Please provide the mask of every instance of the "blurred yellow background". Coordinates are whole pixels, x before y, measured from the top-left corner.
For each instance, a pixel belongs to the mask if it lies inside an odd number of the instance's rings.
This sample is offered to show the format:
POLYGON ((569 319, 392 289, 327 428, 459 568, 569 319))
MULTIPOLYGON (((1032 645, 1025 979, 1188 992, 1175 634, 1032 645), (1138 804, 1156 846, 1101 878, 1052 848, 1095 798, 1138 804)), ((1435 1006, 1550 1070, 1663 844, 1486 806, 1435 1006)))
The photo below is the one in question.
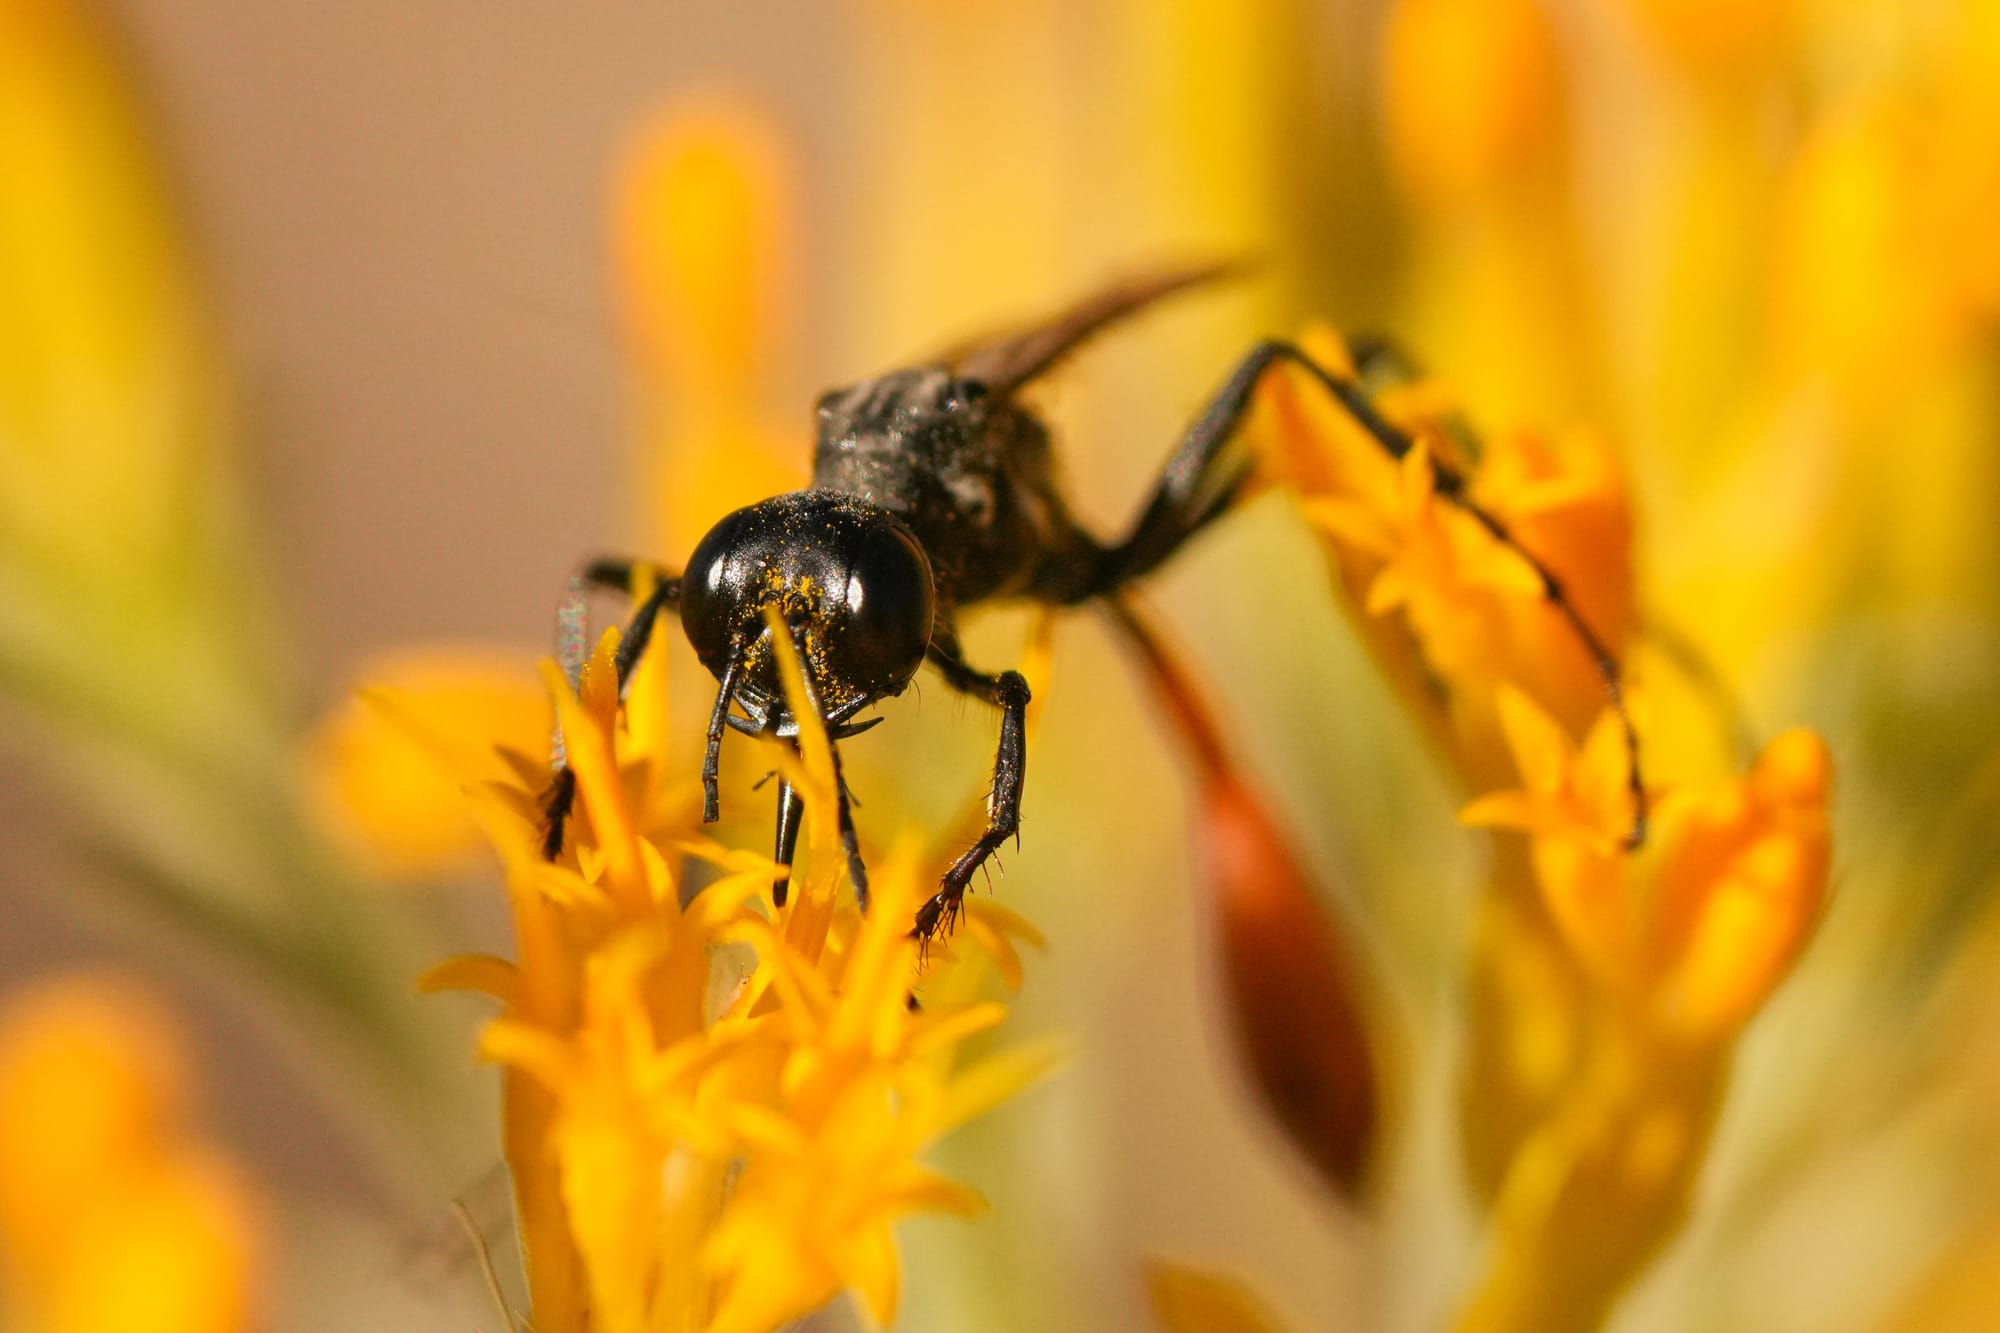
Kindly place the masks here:
MULTIPOLYGON (((1635 523, 1636 671, 1689 726, 1646 737, 1661 774, 1711 773, 1795 723, 1821 731, 1839 768, 1832 903, 1795 974, 1746 1032, 1688 1227, 1615 1314, 1618 1330, 1969 1328, 2000 1296, 1982 1261, 1994 1243, 1992 803, 2000 799, 1998 553, 2000 17, 1982 0, 1014 1, 285 7, 0 1, 0 321, 0 668, 6 904, 0 994, 87 964, 135 970, 182 1015, 202 1130, 237 1161, 275 1222, 258 1248, 260 1328, 469 1328, 493 1317, 448 1203, 461 1196, 503 1253, 510 1230, 488 1070, 470 1065, 475 1005, 413 995, 415 972, 447 950, 508 948, 501 896, 454 824, 417 848, 397 822, 451 804, 315 728, 365 682, 421 691, 446 648, 502 695, 543 651, 562 582, 583 553, 634 548, 675 566, 723 511, 804 480, 816 393, 1052 310, 1113 278, 1220 255, 1256 261, 1244 281, 1178 301, 1090 347, 1043 391, 1078 510, 1105 535, 1123 526, 1176 438, 1252 342, 1317 320, 1397 334, 1488 434, 1591 432, 1623 466, 1635 523), (370 773, 373 815, 339 794, 348 771, 370 773)), ((1321 549, 1289 500, 1260 499, 1155 579, 1151 599, 1207 679, 1242 760, 1333 897, 1406 1045, 1382 1190, 1366 1211, 1331 1197, 1290 1156, 1228 1064, 1182 824, 1192 802, 1152 705, 1094 616, 1061 622, 1019 849, 992 885, 1047 936, 1011 1022, 1075 1040, 1067 1070, 944 1144, 938 1160, 992 1201, 987 1218, 905 1226, 905 1329, 1148 1328, 1147 1260, 1238 1274, 1291 1327, 1444 1327, 1478 1283, 1489 1238, 1461 1179, 1459 1077, 1482 1018, 1465 1010, 1488 841, 1452 822, 1466 797, 1329 595, 1321 549)), ((987 780, 993 719, 928 678, 843 754, 875 836, 906 814, 937 831, 987 780)), ((761 849, 770 817, 747 747, 730 755, 724 838, 761 849)), ((968 636, 974 661, 999 669, 1020 654, 1028 617, 1000 611, 968 636)), ((674 633, 675 727, 691 737, 706 695, 674 633)))

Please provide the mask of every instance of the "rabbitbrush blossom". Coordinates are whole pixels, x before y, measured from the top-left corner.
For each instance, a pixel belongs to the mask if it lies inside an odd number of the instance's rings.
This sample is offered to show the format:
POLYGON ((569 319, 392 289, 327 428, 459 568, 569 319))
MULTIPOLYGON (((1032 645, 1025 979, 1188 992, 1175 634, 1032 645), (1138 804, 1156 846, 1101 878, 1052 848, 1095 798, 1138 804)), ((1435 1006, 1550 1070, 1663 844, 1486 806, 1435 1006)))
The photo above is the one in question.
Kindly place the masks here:
MULTIPOLYGON (((516 752, 517 778, 495 782, 477 770, 462 774, 475 815, 502 860, 515 921, 516 957, 460 956, 435 967, 425 985, 483 991, 505 1007, 481 1038, 481 1052, 504 1069, 505 1134, 536 1329, 619 1333, 660 1330, 748 1333, 777 1328, 852 1287, 878 1322, 894 1319, 901 1281, 892 1226, 911 1212, 977 1213, 979 1196, 922 1165, 927 1145, 1029 1083, 1053 1058, 1045 1044, 961 1060, 961 1047, 1005 1018, 1005 1004, 975 997, 943 973, 975 965, 983 952, 939 950, 926 961, 908 927, 927 883, 922 843, 906 834, 877 865, 869 914, 854 906, 832 830, 835 774, 824 730, 807 725, 797 755, 774 745, 771 756, 806 797, 808 849, 784 909, 770 906, 775 864, 701 835, 698 777, 675 761, 662 727, 632 728, 616 694, 616 630, 605 633, 574 691, 551 664, 545 671, 580 792, 568 847, 555 863, 539 853, 544 766, 516 752)), ((420 713, 391 693, 378 702, 433 752, 450 753, 420 713)), ((1024 932, 1012 919, 974 904, 968 939, 1024 932)), ((791 704, 814 717, 789 661, 791 704)), ((646 666, 633 691, 657 689, 658 665, 646 666)), ((996 952, 1018 983, 1018 960, 1004 943, 996 952)))
POLYGON ((0 1289, 0 1326, 43 1333, 122 1333, 141 1328, 167 1333, 244 1333, 255 1326, 253 1288, 263 1261, 259 1206, 234 1164, 194 1126, 191 1066, 181 1034, 146 989, 111 974, 72 974, 11 994, 0 1008, 0 1289))

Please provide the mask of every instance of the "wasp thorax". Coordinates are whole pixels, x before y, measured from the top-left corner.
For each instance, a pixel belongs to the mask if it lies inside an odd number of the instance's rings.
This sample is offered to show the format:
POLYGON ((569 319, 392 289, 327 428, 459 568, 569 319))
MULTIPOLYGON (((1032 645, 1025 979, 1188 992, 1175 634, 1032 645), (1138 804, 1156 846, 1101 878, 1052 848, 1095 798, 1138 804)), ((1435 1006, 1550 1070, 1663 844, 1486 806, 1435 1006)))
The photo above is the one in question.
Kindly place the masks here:
POLYGON ((783 696, 765 636, 767 607, 800 630, 812 674, 828 710, 901 691, 921 663, 930 641, 935 597, 930 562, 911 532, 889 512, 849 495, 804 490, 776 497, 728 514, 697 545, 686 570, 681 608, 684 628, 701 662, 720 678, 733 653, 739 653, 745 687, 770 699, 783 696))

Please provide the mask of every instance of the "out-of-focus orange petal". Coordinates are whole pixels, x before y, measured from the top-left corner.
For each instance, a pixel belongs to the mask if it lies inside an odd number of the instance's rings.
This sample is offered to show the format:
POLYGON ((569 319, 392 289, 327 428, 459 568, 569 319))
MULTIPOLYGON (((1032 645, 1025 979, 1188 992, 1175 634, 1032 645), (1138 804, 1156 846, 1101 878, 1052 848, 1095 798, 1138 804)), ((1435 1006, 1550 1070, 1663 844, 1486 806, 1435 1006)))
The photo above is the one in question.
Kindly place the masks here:
MULTIPOLYGON (((6 293, 6 315, 0 319, 0 438, 6 439, 7 469, 0 481, 0 532, 11 560, 87 578, 77 591, 111 598, 89 610, 107 616, 122 598, 200 595, 181 580, 217 576, 210 539, 226 526, 215 465, 216 383, 204 316, 151 138, 96 6, 72 0, 0 1, 0 290, 6 293)), ((125 642, 121 627, 97 625, 94 646, 125 642)))
POLYGON ((1235 1278, 1161 1262, 1148 1263, 1145 1277, 1155 1317, 1169 1333, 1281 1333, 1283 1326, 1249 1287, 1235 1278))
POLYGON ((1901 381, 1913 366, 1934 357, 1941 334, 1937 289, 1914 209, 1922 177, 1917 130, 1909 117, 1890 105, 1857 106, 1822 119, 1791 163, 1780 215, 1772 300, 1776 359, 1782 374, 1819 376, 1850 394, 1877 391, 1901 381))
POLYGON ((521 1002, 522 979, 519 967, 510 961, 486 954, 464 954, 449 958, 427 969, 418 979, 418 988, 425 992, 448 991, 471 991, 497 998, 511 1010, 521 1002))
POLYGON ((1533 0, 1397 0, 1388 17, 1383 61, 1389 144, 1398 174, 1414 195, 1431 202, 1451 203, 1516 185, 1522 175, 1559 157, 1563 147, 1564 100, 1560 51, 1550 19, 1533 0))
POLYGON ((796 282, 788 266, 796 249, 793 164, 778 126, 754 104, 730 96, 705 93, 663 108, 639 128, 616 173, 615 285, 626 318, 645 415, 633 485, 649 539, 676 559, 725 513, 805 483, 806 434, 774 425, 767 399, 783 383, 779 365, 793 324, 796 282))
POLYGON ((81 977, 54 983, 11 1000, 0 1032, 0 1232, 16 1252, 46 1258, 41 1247, 64 1236, 76 1215, 118 1189, 124 1180, 149 1167, 163 1140, 172 1136, 185 1109, 186 1075, 180 1036, 145 994, 116 979, 81 977))
POLYGON ((465 805, 464 788, 477 783, 504 781, 514 776, 500 748, 528 755, 546 754, 552 711, 534 676, 531 656, 494 649, 441 647, 384 654, 364 662, 356 673, 370 693, 343 704, 320 723, 307 746, 308 772, 321 822, 373 872, 395 881, 433 878, 477 865, 485 844, 465 805))
POLYGON ((1683 1053, 1663 1048, 1613 1021, 1593 1034, 1588 1055, 1545 1118, 1523 1141, 1509 1164, 1494 1210, 1494 1243, 1485 1274, 1453 1327, 1465 1333, 1519 1333, 1602 1328, 1618 1299, 1680 1227, 1686 1214, 1720 1100, 1726 1063, 1707 1050, 1683 1053))
POLYGON ((1830 866, 1830 838, 1826 815, 1833 765, 1824 741, 1802 727, 1779 735, 1761 754, 1738 792, 1695 812, 1686 840, 1668 852, 1657 890, 1660 931, 1656 945, 1666 969, 1653 1005, 1660 1020, 1686 1035, 1712 1037, 1727 1034, 1749 1019, 1786 975, 1818 919, 1826 895, 1830 866))
POLYGON ((46 1333, 120 1333, 141 1328, 169 1333, 234 1333, 249 1326, 255 1228, 250 1197, 232 1167, 195 1139, 186 1124, 187 1076, 179 1035, 150 996, 120 979, 80 976, 61 979, 13 999, 0 1017, 0 1271, 6 1274, 11 1313, 46 1333))
POLYGON ((1629 0, 1644 29, 1665 53, 1690 71, 1735 81, 1748 91, 1757 72, 1781 50, 1791 28, 1797 0, 1629 0))
POLYGON ((752 376, 766 364, 771 333, 785 323, 780 310, 790 295, 784 267, 791 251, 791 172, 782 137, 768 115, 747 101, 711 93, 662 108, 643 123, 626 148, 614 185, 616 286, 646 372, 697 393, 740 402, 752 393, 752 376))
POLYGON ((100 1215, 86 1251, 62 1272, 41 1333, 228 1333, 251 1329, 251 1276, 254 1220, 241 1182, 229 1165, 210 1155, 184 1152, 158 1171, 128 1183, 116 1206, 100 1215))

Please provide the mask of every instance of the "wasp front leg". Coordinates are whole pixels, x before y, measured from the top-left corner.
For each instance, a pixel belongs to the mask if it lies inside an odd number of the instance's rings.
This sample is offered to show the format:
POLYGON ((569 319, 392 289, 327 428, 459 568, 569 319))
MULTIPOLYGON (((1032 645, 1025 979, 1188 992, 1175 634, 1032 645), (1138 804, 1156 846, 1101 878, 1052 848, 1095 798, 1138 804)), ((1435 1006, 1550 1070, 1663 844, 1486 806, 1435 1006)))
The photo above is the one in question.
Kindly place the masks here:
MULTIPOLYGON (((619 695, 621 700, 638 662, 647 647, 660 612, 679 603, 682 577, 626 559, 600 558, 586 563, 570 580, 557 614, 557 659, 573 687, 577 684, 588 649, 586 629, 588 599, 596 591, 632 593, 641 570, 652 572, 652 588, 635 609, 622 636, 614 662, 619 695)), ((542 851, 546 859, 554 860, 561 852, 576 796, 576 777, 567 763, 560 730, 554 737, 552 762, 553 776, 543 802, 546 824, 542 851)))
POLYGON ((1018 836, 1026 764, 1026 711, 1031 695, 1025 677, 1013 670, 990 676, 969 666, 959 655, 955 641, 943 638, 934 641, 927 655, 952 687, 1002 708, 1002 720, 989 804, 988 827, 975 844, 959 857, 943 876, 940 890, 917 911, 913 933, 925 940, 951 928, 972 875, 1009 838, 1018 836))

